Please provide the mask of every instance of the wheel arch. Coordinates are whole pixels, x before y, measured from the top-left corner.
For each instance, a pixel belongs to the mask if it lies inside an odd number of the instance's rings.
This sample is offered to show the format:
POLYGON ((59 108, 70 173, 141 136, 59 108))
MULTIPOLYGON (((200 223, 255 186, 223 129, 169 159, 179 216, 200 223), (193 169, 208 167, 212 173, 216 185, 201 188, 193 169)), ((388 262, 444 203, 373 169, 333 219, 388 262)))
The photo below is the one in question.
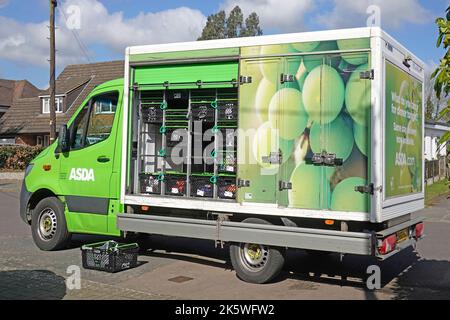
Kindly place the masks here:
POLYGON ((26 206, 26 218, 27 222, 31 225, 31 219, 32 213, 37 204, 42 200, 46 198, 53 197, 58 198, 58 196, 51 190, 46 188, 42 188, 32 193, 31 197, 30 197, 26 206))

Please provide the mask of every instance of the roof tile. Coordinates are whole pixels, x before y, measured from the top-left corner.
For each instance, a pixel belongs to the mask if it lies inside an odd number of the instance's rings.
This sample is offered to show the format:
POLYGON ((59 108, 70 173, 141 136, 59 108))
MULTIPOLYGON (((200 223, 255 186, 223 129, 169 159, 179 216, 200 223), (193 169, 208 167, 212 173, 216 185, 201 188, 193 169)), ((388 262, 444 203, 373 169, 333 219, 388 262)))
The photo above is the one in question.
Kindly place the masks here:
MULTIPOLYGON (((98 63, 71 65, 67 66, 59 76, 57 82, 62 90, 66 90, 70 91, 77 88, 81 85, 86 85, 73 104, 74 107, 70 108, 63 114, 57 114, 57 126, 67 122, 92 90, 97 86, 107 81, 123 77, 124 65, 124 61, 111 61, 98 63)), ((39 95, 45 95, 45 91, 38 94, 34 97, 17 99, 0 120, 0 134, 4 136, 22 133, 49 133, 49 127, 50 115, 41 113, 41 103, 39 95)), ((57 92, 62 92, 57 87, 57 92)))

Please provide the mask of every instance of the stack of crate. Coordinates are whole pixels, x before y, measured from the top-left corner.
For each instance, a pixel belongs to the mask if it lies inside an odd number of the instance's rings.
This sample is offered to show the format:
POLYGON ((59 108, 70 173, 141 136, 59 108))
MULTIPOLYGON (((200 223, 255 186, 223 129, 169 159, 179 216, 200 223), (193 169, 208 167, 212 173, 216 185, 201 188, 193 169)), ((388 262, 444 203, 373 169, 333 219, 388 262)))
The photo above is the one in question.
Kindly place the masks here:
POLYGON ((149 91, 141 92, 140 99, 141 138, 140 145, 141 162, 140 167, 140 193, 145 194, 156 194, 160 195, 199 198, 213 198, 227 200, 232 200, 236 198, 237 151, 237 141, 236 134, 238 113, 237 109, 238 105, 237 89, 208 89, 149 91), (182 146, 187 152, 182 164, 173 161, 172 151, 182 146))

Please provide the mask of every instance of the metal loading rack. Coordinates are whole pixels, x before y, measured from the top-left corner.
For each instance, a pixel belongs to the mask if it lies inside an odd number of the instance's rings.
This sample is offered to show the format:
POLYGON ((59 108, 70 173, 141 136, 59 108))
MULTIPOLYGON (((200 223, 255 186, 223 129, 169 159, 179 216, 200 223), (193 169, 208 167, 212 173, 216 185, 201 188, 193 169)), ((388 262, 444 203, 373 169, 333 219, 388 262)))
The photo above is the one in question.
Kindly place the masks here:
POLYGON ((138 91, 138 123, 139 133, 137 149, 137 182, 134 193, 141 194, 193 198, 202 199, 235 200, 237 187, 237 140, 236 133, 238 122, 238 88, 218 88, 216 89, 186 89, 146 90, 138 91))

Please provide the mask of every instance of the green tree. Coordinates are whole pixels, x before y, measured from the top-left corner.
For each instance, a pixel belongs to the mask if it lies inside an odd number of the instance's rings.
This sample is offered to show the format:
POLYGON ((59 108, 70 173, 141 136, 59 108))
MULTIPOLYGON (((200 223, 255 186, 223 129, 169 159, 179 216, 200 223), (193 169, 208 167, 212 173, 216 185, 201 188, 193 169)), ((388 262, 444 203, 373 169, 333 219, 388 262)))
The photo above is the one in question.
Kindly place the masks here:
POLYGON ((204 40, 221 39, 225 38, 226 34, 226 16, 225 11, 222 10, 215 14, 208 16, 206 25, 202 31, 202 35, 197 40, 204 40))
POLYGON ((241 33, 241 37, 260 36, 264 33, 263 32, 259 24, 259 16, 254 12, 249 15, 245 21, 245 26, 241 33))
MULTIPOLYGON (((446 18, 437 18, 436 23, 439 30, 439 34, 437 42, 438 49, 442 46, 446 51, 445 56, 441 59, 440 64, 437 69, 433 72, 432 77, 435 81, 434 89, 438 100, 442 95, 446 98, 448 98, 450 91, 450 5, 446 11, 446 18)), ((447 100, 447 104, 440 112, 438 118, 446 121, 450 121, 450 100, 447 100)), ((441 143, 445 142, 450 140, 450 132, 447 132, 441 139, 441 143)))
POLYGON ((243 24, 243 14, 239 6, 235 6, 231 11, 227 20, 227 30, 226 35, 227 33, 227 38, 235 38, 239 36, 240 35, 243 24))
POLYGON ((259 36, 263 34, 262 30, 259 24, 259 16, 253 11, 245 20, 245 25, 243 21, 244 16, 240 7, 236 6, 230 11, 228 18, 224 10, 220 11, 217 13, 208 16, 206 25, 202 31, 202 35, 196 40, 206 40, 230 38, 253 36, 259 36))

